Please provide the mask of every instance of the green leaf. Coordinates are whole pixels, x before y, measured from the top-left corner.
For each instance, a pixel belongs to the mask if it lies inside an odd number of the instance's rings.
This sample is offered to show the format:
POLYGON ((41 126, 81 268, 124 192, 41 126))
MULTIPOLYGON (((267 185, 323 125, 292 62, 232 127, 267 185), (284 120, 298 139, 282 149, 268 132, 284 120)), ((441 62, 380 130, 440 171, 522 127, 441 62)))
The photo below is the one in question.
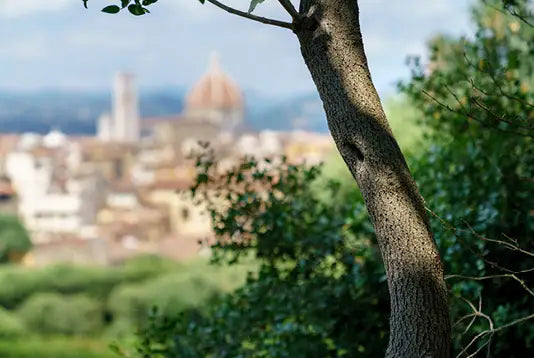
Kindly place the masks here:
POLYGON ((113 14, 118 13, 120 11, 120 7, 115 5, 111 5, 102 9, 102 12, 113 14))
POLYGON ((83 4, 86 9, 88 8, 87 4, 88 0, 83 0, 83 4))
POLYGON ((208 175, 204 173, 199 173, 197 177, 197 183, 201 184, 203 183, 207 183, 208 181, 208 175))
POLYGON ((257 5, 265 1, 263 0, 251 0, 250 6, 248 12, 248 13, 252 13, 255 9, 257 5))
POLYGON ((124 8, 128 6, 131 1, 132 0, 121 0, 121 7, 124 8))
POLYGON ((133 4, 128 6, 128 9, 130 13, 136 16, 144 15, 147 11, 140 5, 133 5, 133 4))
POLYGON ((199 0, 201 4, 204 4, 205 2, 205 0, 199 0))

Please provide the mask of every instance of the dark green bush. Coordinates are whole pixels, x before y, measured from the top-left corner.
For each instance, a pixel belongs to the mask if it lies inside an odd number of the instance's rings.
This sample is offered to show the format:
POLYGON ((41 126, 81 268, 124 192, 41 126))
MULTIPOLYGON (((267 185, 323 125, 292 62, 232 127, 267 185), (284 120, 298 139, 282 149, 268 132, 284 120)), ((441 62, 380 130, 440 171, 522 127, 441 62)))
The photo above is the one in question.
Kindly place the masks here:
MULTIPOLYGON (((426 70, 418 61, 412 62, 412 80, 401 87, 420 111, 428 149, 412 160, 415 176, 432 215, 432 225, 448 274, 482 277, 497 275, 493 279, 479 280, 449 279, 452 296, 452 312, 454 321, 473 311, 463 299, 482 304, 483 310, 497 327, 529 315, 534 311, 534 297, 523 287, 534 287, 534 258, 511 247, 516 245, 527 252, 534 252, 534 139, 534 65, 532 59, 534 52, 534 28, 512 14, 518 11, 525 14, 527 21, 534 19, 531 0, 514 0, 515 8, 503 8, 501 1, 488 1, 474 8, 473 17, 476 28, 475 38, 457 39, 438 37, 431 42, 431 71, 426 70), (500 275, 516 273, 517 280, 500 275)), ((491 353, 498 357, 528 357, 533 349, 534 325, 526 323, 481 338, 471 351, 486 344, 491 336, 491 353)), ((480 315, 470 327, 467 319, 454 326, 455 345, 458 352, 479 333, 489 328, 489 322, 480 315)))
POLYGON ((214 303, 209 309, 187 311, 178 316, 162 312, 152 317, 151 323, 142 335, 140 348, 143 356, 193 357, 308 357, 329 357, 348 356, 375 357, 383 354, 387 343, 387 294, 384 275, 376 248, 372 241, 372 230, 360 197, 353 191, 348 194, 353 200, 325 201, 325 197, 338 197, 340 186, 335 182, 326 180, 313 185, 321 171, 316 167, 296 166, 284 163, 268 169, 270 162, 247 160, 221 178, 209 160, 205 162, 201 161, 197 193, 207 193, 205 199, 215 198, 209 206, 217 241, 212 246, 214 262, 230 266, 253 254, 260 265, 259 273, 249 275, 247 283, 238 290, 214 303), (316 195, 318 187, 323 185, 321 199, 316 195), (227 200, 231 205, 221 205, 221 200, 227 200))

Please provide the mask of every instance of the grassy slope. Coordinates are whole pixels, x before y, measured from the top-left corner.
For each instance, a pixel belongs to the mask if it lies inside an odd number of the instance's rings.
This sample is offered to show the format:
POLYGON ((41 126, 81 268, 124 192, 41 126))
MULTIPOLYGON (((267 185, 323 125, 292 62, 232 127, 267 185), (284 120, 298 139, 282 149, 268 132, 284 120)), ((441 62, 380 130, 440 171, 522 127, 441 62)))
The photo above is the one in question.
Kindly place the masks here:
POLYGON ((60 337, 52 338, 33 338, 21 340, 0 341, 0 357, 5 358, 118 358, 118 355, 112 352, 107 342, 103 341, 69 337, 64 338, 60 337))

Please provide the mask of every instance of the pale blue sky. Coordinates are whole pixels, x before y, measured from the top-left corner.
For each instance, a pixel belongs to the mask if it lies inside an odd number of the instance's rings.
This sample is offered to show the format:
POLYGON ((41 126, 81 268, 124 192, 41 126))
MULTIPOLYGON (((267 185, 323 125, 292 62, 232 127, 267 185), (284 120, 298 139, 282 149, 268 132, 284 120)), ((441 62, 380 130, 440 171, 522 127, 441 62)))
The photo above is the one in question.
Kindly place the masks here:
MULTIPOLYGON (((313 91, 313 84, 299 53, 298 42, 290 31, 248 21, 228 14, 208 4, 202 5, 196 0, 161 0, 152 7, 152 14, 136 18, 127 14, 109 15, 99 11, 109 0, 89 0, 89 10, 83 9, 81 0, 0 0, 0 89, 32 90, 46 88, 85 90, 108 89, 114 71, 125 69, 136 73, 139 85, 144 88, 168 85, 190 86, 204 71, 211 51, 219 51, 222 65, 243 88, 273 95, 285 95, 313 91)), ((425 55, 425 41, 435 33, 463 34, 469 32, 469 0, 360 0, 362 30, 374 81, 382 95, 393 92, 395 81, 408 74, 405 64, 406 55, 425 55)), ((259 14, 282 19, 288 18, 275 0, 268 0, 257 9, 259 14)), ((247 8, 247 0, 228 0, 227 3, 243 9, 247 8)))

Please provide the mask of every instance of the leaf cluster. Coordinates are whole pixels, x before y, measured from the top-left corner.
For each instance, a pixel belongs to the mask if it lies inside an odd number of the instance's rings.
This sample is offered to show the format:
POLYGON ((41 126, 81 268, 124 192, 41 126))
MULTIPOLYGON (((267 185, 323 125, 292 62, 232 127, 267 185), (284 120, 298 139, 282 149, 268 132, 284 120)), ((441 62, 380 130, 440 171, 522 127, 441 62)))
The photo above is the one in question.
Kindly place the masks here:
MULTIPOLYGON (((127 9, 129 13, 136 16, 140 16, 150 12, 147 7, 157 2, 159 0, 120 0, 120 5, 109 5, 104 7, 101 11, 110 14, 114 14, 118 13, 124 9, 127 9)), ((88 0, 82 0, 85 8, 89 7, 88 6, 88 0)))
MULTIPOLYGON (((486 238, 516 243, 524 250, 533 252, 534 216, 532 210, 534 203, 534 66, 531 60, 534 54, 534 29, 511 12, 499 1, 484 1, 473 9, 473 19, 476 26, 475 37, 457 39, 440 36, 431 41, 430 63, 426 68, 416 59, 411 59, 412 80, 401 85, 401 89, 419 109, 428 149, 411 160, 411 166, 432 215, 433 228, 448 274, 480 277, 527 270, 534 267, 534 259, 486 238)), ((453 301, 452 310, 454 318, 462 317, 471 310, 460 297, 477 303, 482 298, 484 310, 496 322, 509 322, 534 310, 534 302, 517 281, 497 277, 483 281, 450 280, 451 291, 458 300, 453 301)), ((497 356, 522 357, 530 348, 534 332, 529 325, 503 331, 494 337, 491 352, 497 356)), ((457 350, 479 332, 488 328, 488 322, 480 318, 470 327, 468 319, 455 326, 455 340, 457 350)), ((530 270, 519 275, 528 288, 534 286, 534 274, 530 270)), ((514 2, 515 10, 526 9, 531 2, 519 0, 514 2)))
MULTIPOLYGON (((194 191, 196 196, 208 204, 208 211, 212 217, 216 238, 211 244, 214 262, 221 264, 232 264, 253 257, 260 265, 258 273, 250 273, 246 284, 232 294, 225 297, 206 312, 189 311, 174 320, 164 315, 154 315, 151 327, 141 335, 141 350, 145 356, 178 357, 201 357, 206 356, 229 357, 302 357, 306 356, 339 357, 347 356, 374 357, 382 355, 387 343, 387 320, 388 300, 384 274, 378 252, 372 240, 372 232, 363 203, 359 200, 335 202, 327 202, 317 197, 312 184, 320 175, 320 168, 289 164, 284 158, 257 161, 248 157, 230 170, 221 173, 210 158, 196 161, 199 171, 194 191)), ((323 191, 334 198, 340 187, 336 181, 323 182, 323 191)))
MULTIPOLYGON (((136 16, 140 16, 151 12, 147 7, 157 2, 159 0, 120 0, 120 5, 109 5, 104 7, 101 11, 110 14, 116 14, 123 10, 123 9, 127 9, 129 13, 136 16)), ((265 1, 266 0, 250 0, 250 3, 248 11, 249 14, 253 12, 257 5, 265 1)), ((88 8, 88 0, 82 0, 85 8, 88 8)), ((205 4, 205 0, 198 0, 201 4, 205 4)))

